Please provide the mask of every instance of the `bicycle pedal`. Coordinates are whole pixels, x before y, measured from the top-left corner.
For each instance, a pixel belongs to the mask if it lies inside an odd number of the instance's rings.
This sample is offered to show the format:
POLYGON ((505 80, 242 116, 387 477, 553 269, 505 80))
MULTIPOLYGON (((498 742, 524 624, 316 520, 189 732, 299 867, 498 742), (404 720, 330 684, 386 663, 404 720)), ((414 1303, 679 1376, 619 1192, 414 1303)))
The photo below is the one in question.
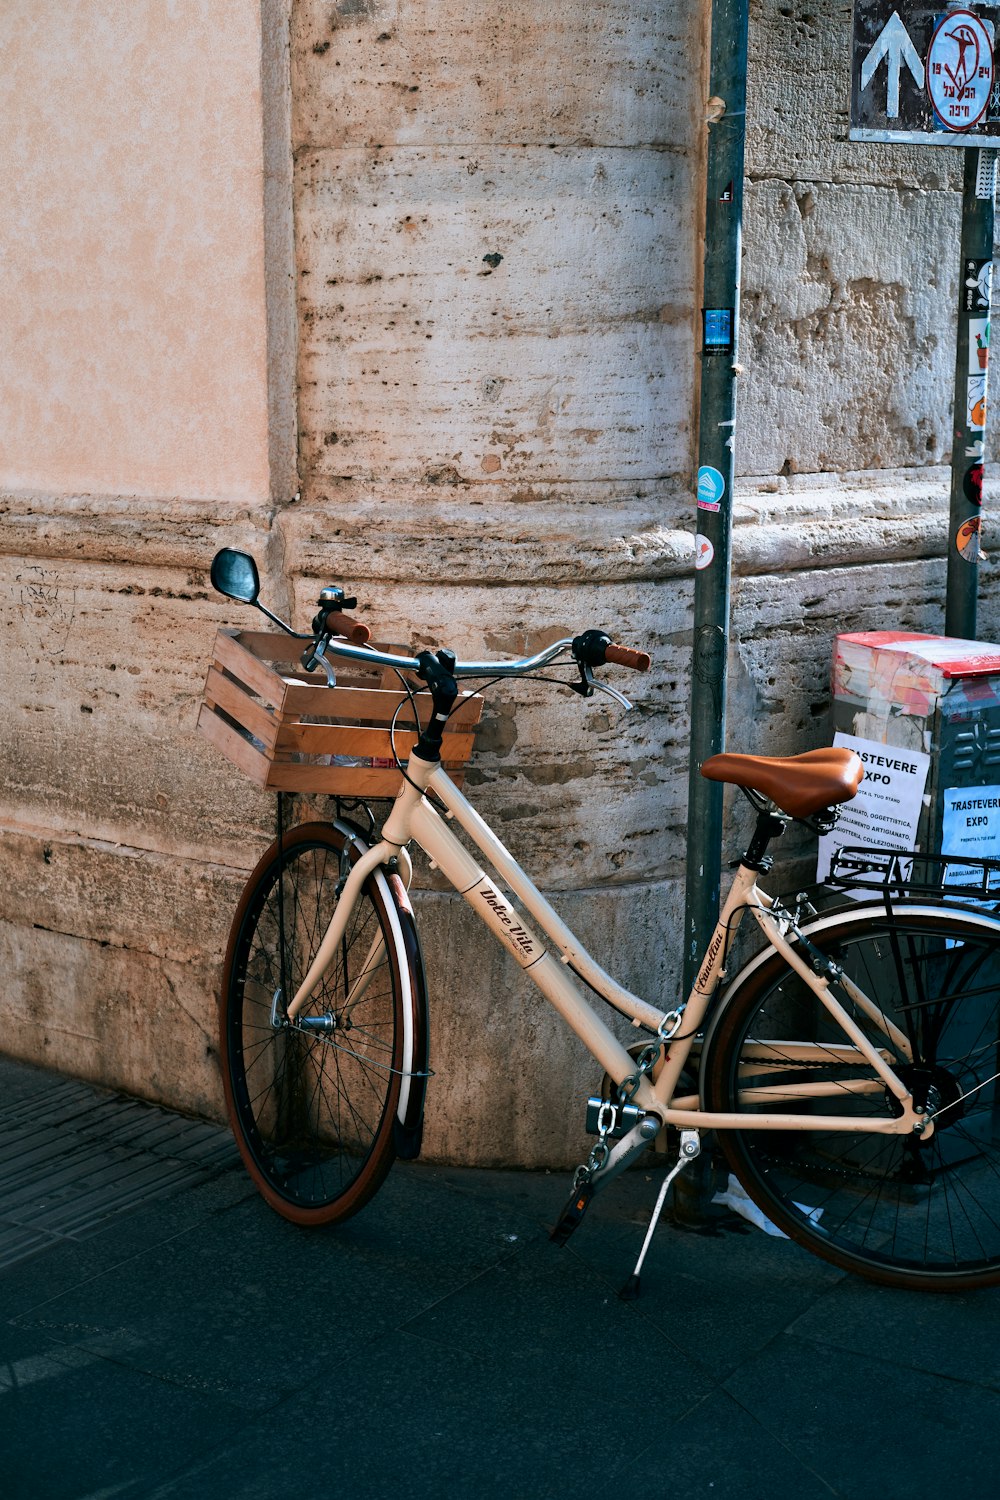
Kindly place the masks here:
POLYGON ((580 1187, 575 1189, 550 1234, 550 1240, 560 1246, 564 1245, 581 1221, 594 1195, 593 1183, 585 1182, 580 1187))

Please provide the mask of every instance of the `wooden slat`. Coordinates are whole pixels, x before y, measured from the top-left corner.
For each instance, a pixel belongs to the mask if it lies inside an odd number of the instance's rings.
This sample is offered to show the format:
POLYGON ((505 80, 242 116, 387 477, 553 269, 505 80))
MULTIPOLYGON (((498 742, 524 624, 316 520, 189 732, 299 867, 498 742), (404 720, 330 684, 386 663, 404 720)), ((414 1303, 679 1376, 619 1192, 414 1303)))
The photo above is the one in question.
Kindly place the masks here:
POLYGON ((236 637, 243 648, 264 662, 283 662, 296 665, 309 641, 303 640, 296 640, 278 631, 238 631, 236 637))
MULTIPOLYGON (((365 768, 344 768, 295 764, 271 763, 266 787, 271 790, 291 791, 362 798, 369 797, 394 798, 402 781, 400 772, 394 768, 381 769, 365 768)), ((464 775, 462 767, 452 768, 445 766, 457 786, 463 785, 464 775)))
MULTIPOLYGON (((301 656, 310 642, 306 639, 297 639, 289 637, 278 631, 242 631, 234 633, 245 649, 263 662, 287 664, 292 670, 292 675, 314 676, 320 682, 325 680, 322 672, 307 675, 301 667, 301 656)), ((372 674, 378 674, 382 670, 379 664, 372 663, 372 674)), ((391 649, 386 647, 375 647, 384 650, 391 649)), ((363 667, 364 663, 358 663, 358 667, 363 667)), ((334 637, 334 641, 344 638, 334 637)))
POLYGON ((393 797, 399 788, 401 777, 397 769, 348 768, 275 762, 270 765, 267 783, 268 789, 358 797, 372 796, 393 797))
MULTIPOLYGON (((289 716, 390 724, 400 704, 402 695, 398 687, 394 690, 381 690, 365 687, 352 687, 338 683, 336 688, 288 685, 284 700, 284 713, 289 716)), ((473 694, 457 701, 455 710, 448 720, 450 724, 468 726, 478 722, 482 709, 482 699, 473 694)), ((433 709, 430 695, 419 695, 415 700, 422 726, 426 724, 433 709)), ((413 726, 413 707, 404 701, 397 723, 404 729, 413 726)))
POLYGON ((241 638, 226 631, 220 631, 216 639, 214 650, 215 664, 223 668, 271 706, 280 710, 284 701, 285 686, 284 681, 243 645, 241 638))
POLYGON ((205 702, 221 709, 244 727, 256 738, 270 748, 274 747, 281 728, 281 721, 273 711, 256 702, 231 678, 213 666, 209 671, 205 691, 205 702))
MULTIPOLYGON (((343 755, 371 758, 391 758, 393 754, 393 737, 388 729, 353 725, 330 725, 286 723, 278 728, 273 748, 277 753, 285 754, 297 752, 310 756, 343 755)), ((473 735, 445 733, 442 742, 442 759, 464 762, 472 753, 473 735)), ((404 759, 410 755, 418 737, 413 731, 397 730, 395 736, 395 752, 404 759)))
POLYGON ((263 787, 267 787, 270 764, 266 756, 203 703, 199 713, 198 728, 222 753, 257 784, 263 787))
MULTIPOLYGON (((400 691, 393 693, 383 692, 371 687, 342 686, 339 682, 335 688, 288 685, 285 698, 285 711, 288 716, 351 721, 368 720, 389 724, 402 696, 400 691)), ((412 720, 411 712, 406 707, 401 713, 401 722, 405 713, 412 720)))
MULTIPOLYGON (((391 739, 388 729, 350 725, 302 724, 295 722, 280 726, 274 749, 281 754, 297 752, 310 756, 343 755, 362 757, 388 758, 392 756, 391 739)), ((417 738, 414 733, 397 732, 396 743, 401 755, 408 755, 417 738)))

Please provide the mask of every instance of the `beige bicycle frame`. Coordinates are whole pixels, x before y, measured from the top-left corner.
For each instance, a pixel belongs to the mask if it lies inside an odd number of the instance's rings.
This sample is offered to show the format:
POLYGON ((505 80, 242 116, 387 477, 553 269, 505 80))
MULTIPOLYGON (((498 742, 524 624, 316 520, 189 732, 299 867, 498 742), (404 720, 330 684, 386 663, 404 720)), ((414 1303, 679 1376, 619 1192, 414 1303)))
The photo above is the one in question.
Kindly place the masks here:
MULTIPOLYGON (((814 973, 787 941, 782 921, 771 914, 772 899, 757 887, 755 872, 740 865, 683 1013, 684 1038, 669 1043, 653 1081, 642 1075, 632 1102, 677 1128, 850 1131, 907 1135, 919 1126, 927 1139, 934 1126, 913 1109, 911 1096, 891 1065, 910 1056, 906 1037, 884 1017, 875 1003, 843 977, 839 982, 885 1036, 885 1045, 876 1049, 831 992, 828 980, 814 973), (780 1084, 753 1089, 754 1104, 889 1091, 900 1104, 899 1116, 820 1115, 773 1112, 745 1114, 703 1111, 694 1097, 673 1098, 680 1075, 723 972, 729 937, 746 910, 751 912, 768 940, 842 1028, 845 1042, 836 1048, 803 1042, 757 1043, 750 1057, 764 1072, 816 1056, 863 1060, 878 1077, 824 1084, 780 1084)), ((637 1026, 656 1032, 668 1013, 624 989, 597 964, 442 768, 413 757, 379 843, 362 853, 351 869, 331 924, 303 981, 288 1007, 288 1018, 293 1021, 323 977, 336 952, 365 879, 395 856, 409 869, 405 846, 415 841, 499 939, 618 1086, 635 1073, 635 1060, 584 997, 574 973, 637 1026), (556 949, 557 958, 447 825, 453 817, 556 949), (422 793, 432 789, 447 811, 443 819, 422 793)))

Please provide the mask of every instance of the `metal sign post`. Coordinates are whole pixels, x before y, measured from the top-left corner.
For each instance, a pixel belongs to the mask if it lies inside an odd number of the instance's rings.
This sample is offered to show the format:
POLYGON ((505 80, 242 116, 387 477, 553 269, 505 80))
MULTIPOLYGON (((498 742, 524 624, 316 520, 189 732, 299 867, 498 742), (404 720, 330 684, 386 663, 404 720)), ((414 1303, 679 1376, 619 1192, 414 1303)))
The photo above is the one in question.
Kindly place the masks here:
POLYGON ((699 861, 689 859, 687 870, 684 957, 686 994, 692 984, 696 964, 710 937, 716 918, 721 877, 722 786, 700 777, 701 762, 724 747, 730 595, 730 564, 743 185, 748 17, 748 0, 713 0, 708 131, 700 405, 688 815, 689 825, 698 830, 699 861))
POLYGON ((985 455, 986 402, 990 335, 990 302, 992 281, 996 154, 994 150, 967 151, 965 161, 957 338, 945 630, 947 635, 967 639, 976 638, 982 493, 985 455))
POLYGON ((976 633, 982 497, 985 449, 996 164, 996 146, 1000 145, 1000 69, 995 62, 997 4, 926 3, 922 0, 855 0, 850 140, 910 143, 965 147, 965 159, 953 422, 951 497, 947 553, 946 634, 971 639, 976 633))
MULTIPOLYGON (((700 404, 688 814, 689 827, 697 829, 698 859, 687 858, 683 994, 690 993, 700 955, 708 945, 718 912, 721 877, 723 786, 700 777, 701 762, 724 748, 730 601, 731 538, 745 131, 745 115, 749 0, 713 0, 709 86, 700 404)), ((702 1223, 711 1193, 711 1153, 706 1153, 674 1183, 674 1215, 681 1222, 702 1223)))

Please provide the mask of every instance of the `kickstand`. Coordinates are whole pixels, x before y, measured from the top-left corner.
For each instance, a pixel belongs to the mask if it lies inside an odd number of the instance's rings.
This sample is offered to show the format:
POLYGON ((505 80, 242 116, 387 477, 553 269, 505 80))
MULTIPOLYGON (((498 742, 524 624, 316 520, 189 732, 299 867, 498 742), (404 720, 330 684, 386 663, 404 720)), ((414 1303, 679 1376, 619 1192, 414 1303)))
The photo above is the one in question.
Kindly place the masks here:
POLYGON ((677 1162, 667 1174, 661 1186, 634 1270, 619 1293, 619 1297, 625 1301, 635 1300, 639 1297, 641 1268, 651 1242, 665 1203, 668 1190, 680 1172, 700 1155, 701 1148, 699 1132, 695 1130, 686 1130, 681 1133, 680 1151, 677 1162))

